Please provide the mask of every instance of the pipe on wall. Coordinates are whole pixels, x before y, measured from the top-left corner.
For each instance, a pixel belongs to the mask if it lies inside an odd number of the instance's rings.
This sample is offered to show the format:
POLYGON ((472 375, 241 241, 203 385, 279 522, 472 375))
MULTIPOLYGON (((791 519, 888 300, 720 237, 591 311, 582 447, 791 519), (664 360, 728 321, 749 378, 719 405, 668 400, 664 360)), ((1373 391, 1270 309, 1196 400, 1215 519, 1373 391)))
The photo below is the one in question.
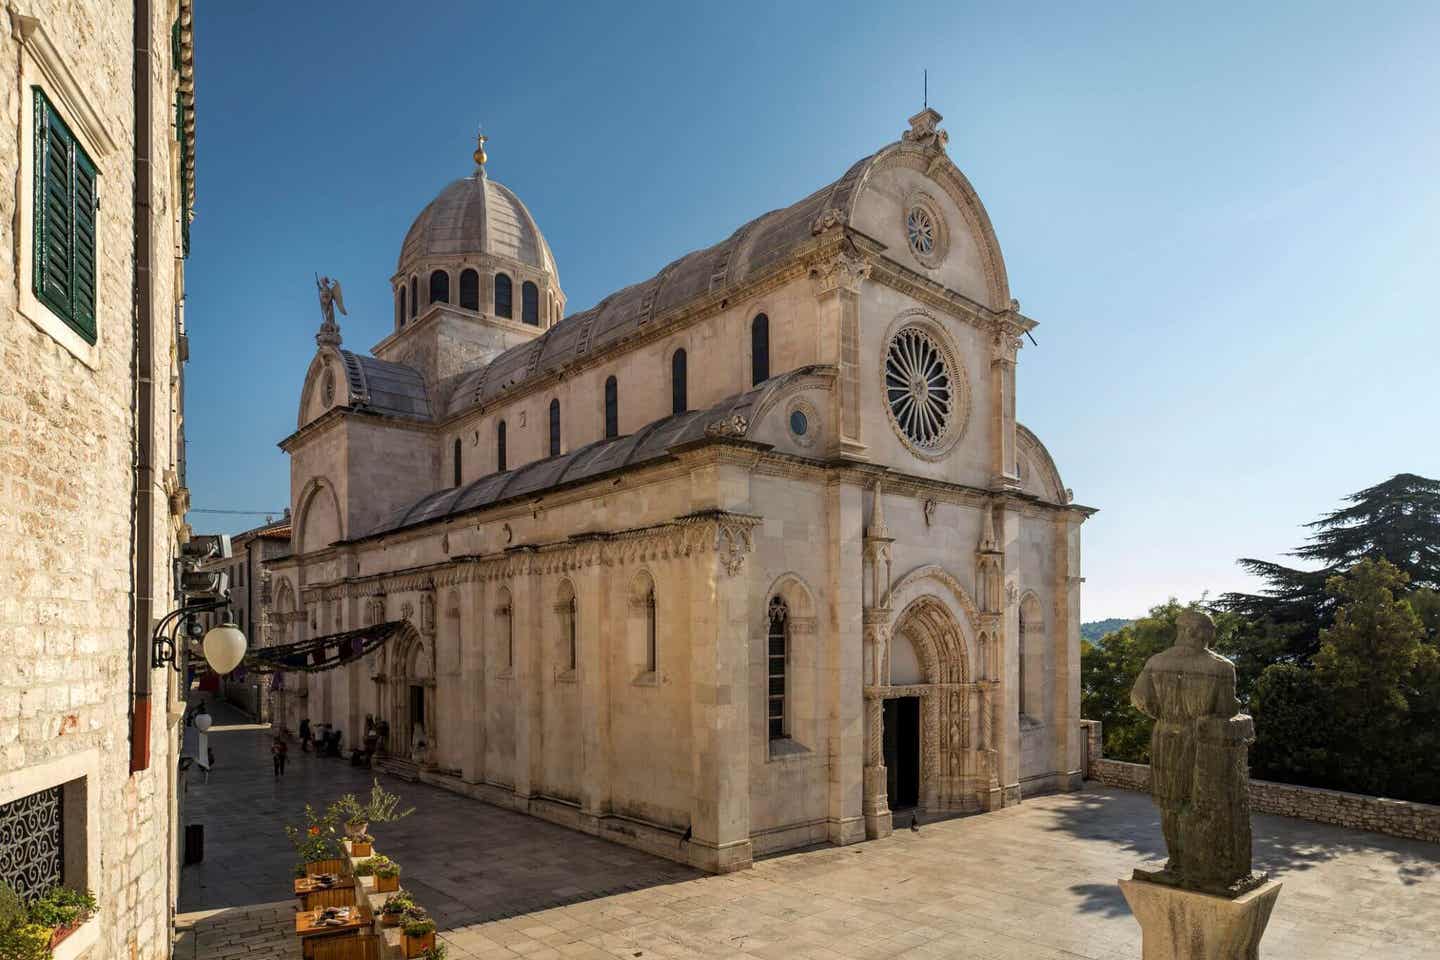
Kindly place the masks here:
POLYGON ((130 727, 130 773, 148 769, 150 764, 151 716, 151 636, 154 578, 152 551, 154 539, 153 490, 154 397, 153 392, 154 348, 153 340, 151 127, 152 13, 150 0, 134 0, 134 206, 132 382, 133 458, 134 467, 132 513, 132 689, 130 727))

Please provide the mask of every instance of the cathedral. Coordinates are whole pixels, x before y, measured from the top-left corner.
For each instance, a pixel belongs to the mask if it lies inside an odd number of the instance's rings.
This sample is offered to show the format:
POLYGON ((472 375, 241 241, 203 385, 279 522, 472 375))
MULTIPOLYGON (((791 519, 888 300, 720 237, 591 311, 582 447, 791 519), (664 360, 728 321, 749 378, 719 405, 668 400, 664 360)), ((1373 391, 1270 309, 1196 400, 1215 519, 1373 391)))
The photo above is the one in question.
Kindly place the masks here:
POLYGON ((989 811, 1080 784, 1080 526, 1093 511, 1074 503, 1044 445, 1016 419, 1016 364, 1023 337, 1037 325, 1018 310, 992 223, 971 184, 950 159, 939 113, 925 108, 900 136, 807 197, 761 216, 586 310, 568 313, 555 257, 522 199, 488 175, 483 137, 471 173, 447 185, 409 226, 392 277, 394 329, 367 354, 344 348, 330 289, 321 287, 326 314, 300 394, 296 430, 279 444, 291 459, 292 552, 268 562, 272 599, 267 641, 365 650, 333 670, 282 675, 277 721, 333 724, 353 746, 373 723, 381 765, 393 772, 714 871, 744 869, 757 855, 824 842, 846 844, 890 834, 895 818, 989 811))

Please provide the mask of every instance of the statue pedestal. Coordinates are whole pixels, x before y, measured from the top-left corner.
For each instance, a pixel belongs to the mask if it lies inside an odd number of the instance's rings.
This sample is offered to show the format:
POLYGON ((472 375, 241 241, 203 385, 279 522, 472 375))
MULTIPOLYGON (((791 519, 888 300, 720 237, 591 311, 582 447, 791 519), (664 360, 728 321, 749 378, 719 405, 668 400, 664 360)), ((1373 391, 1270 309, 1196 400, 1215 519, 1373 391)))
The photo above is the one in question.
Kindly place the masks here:
POLYGON ((1142 960, 1258 960, 1258 948, 1282 884, 1272 880, 1238 897, 1229 898, 1141 880, 1119 880, 1119 885, 1142 931, 1142 960))

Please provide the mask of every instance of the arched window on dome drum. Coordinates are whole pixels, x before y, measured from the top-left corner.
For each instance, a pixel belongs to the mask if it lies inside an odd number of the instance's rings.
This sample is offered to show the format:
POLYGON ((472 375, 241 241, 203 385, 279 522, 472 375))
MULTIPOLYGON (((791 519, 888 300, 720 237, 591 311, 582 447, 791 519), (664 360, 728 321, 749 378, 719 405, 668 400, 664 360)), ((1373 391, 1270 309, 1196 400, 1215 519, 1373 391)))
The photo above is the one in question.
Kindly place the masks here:
POLYGON ((497 472, 504 472, 506 469, 506 424, 504 420, 500 420, 497 425, 496 438, 497 460, 497 472))
POLYGON ((453 444, 453 468, 454 486, 459 487, 462 482, 462 443, 460 439, 456 438, 453 444))
POLYGON ((770 378, 769 352, 769 329, 768 316, 761 312, 752 319, 751 337, 752 387, 770 378))
POLYGON ((522 322, 529 325, 539 326, 539 297, 537 284, 527 280, 522 286, 522 322))
POLYGON ((513 318, 512 281, 508 274, 500 273, 495 276, 495 316, 506 318, 513 318))
POLYGON ((403 327, 406 321, 406 288, 403 283, 398 287, 396 300, 397 306, 397 327, 403 327))
POLYGON ((410 279, 410 306, 409 315, 411 319, 415 318, 418 307, 418 278, 413 275, 410 279))
POLYGON ((687 380, 687 359, 686 352, 683 348, 675 351, 672 357, 672 414, 684 413, 688 409, 687 380))
POLYGON ((561 451, 560 433, 561 423, 560 401, 556 398, 551 400, 549 407, 549 456, 553 457, 559 455, 561 451))
POLYGON ((604 435, 606 439, 618 437, 618 386, 616 377, 612 375, 604 383, 604 435))
POLYGON ((437 270, 430 275, 429 284, 429 303, 449 303, 449 276, 447 271, 437 270))
POLYGON ((473 269, 466 269, 460 274, 459 287, 459 305, 463 308, 476 311, 480 310, 479 301, 479 276, 477 271, 473 269))

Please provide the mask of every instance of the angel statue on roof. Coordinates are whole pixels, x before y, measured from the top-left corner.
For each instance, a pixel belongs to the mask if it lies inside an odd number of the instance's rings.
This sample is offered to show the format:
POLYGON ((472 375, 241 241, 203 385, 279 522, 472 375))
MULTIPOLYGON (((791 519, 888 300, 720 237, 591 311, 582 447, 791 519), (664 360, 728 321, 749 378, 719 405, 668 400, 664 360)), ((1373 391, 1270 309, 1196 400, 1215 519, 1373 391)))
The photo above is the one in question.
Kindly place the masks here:
POLYGON ((340 341, 339 328, 335 321, 335 310, 338 306, 341 315, 349 316, 343 302, 342 288, 338 281, 328 277, 320 277, 316 276, 316 280, 322 313, 322 325, 316 336, 317 344, 323 345, 327 343, 338 345, 340 341))

